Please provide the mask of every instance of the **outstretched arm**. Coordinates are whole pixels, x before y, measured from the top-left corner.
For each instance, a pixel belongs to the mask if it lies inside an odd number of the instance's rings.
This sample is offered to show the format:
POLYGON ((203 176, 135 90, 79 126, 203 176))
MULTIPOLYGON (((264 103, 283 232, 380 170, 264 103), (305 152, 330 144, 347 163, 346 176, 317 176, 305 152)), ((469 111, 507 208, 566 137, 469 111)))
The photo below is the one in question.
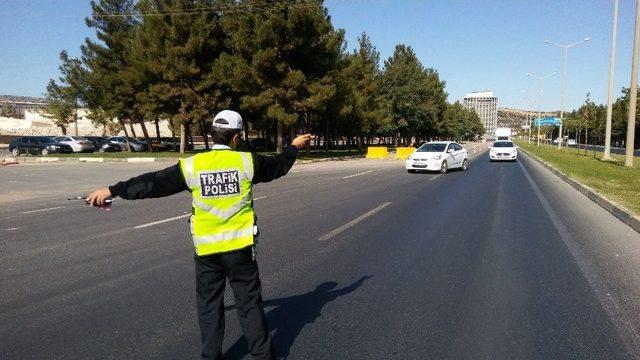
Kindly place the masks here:
POLYGON ((87 202, 91 205, 103 205, 105 200, 109 197, 113 197, 118 196, 124 199, 132 200, 136 199, 153 198, 169 196, 188 189, 188 188, 178 164, 159 171, 146 173, 130 179, 126 181, 122 181, 108 187, 95 190, 87 197, 87 202))

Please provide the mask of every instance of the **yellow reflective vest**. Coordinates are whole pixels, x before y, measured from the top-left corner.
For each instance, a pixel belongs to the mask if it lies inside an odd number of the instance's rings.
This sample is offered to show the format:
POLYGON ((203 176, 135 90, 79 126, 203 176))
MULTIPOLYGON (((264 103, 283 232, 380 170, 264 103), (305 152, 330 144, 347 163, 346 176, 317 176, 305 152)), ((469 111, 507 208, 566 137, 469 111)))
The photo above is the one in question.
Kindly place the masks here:
POLYGON ((192 193, 192 205, 193 211, 190 221, 191 232, 197 256, 204 256, 219 253, 223 253, 241 249, 254 244, 254 216, 252 191, 253 167, 253 160, 250 153, 227 150, 214 150, 180 160, 180 168, 186 182, 192 193))

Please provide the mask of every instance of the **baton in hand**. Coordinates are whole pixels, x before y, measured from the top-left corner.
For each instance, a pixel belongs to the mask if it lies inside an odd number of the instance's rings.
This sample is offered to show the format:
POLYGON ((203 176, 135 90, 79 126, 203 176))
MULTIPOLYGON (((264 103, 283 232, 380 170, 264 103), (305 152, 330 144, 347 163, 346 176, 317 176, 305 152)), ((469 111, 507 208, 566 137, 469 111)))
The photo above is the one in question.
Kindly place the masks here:
MULTIPOLYGON (((94 204, 93 207, 96 207, 102 210, 109 211, 111 211, 111 206, 114 200, 115 199, 110 197, 106 199, 105 199, 103 205, 100 205, 94 204)), ((86 204, 89 204, 86 196, 78 196, 76 197, 68 198, 68 200, 84 200, 86 204)))

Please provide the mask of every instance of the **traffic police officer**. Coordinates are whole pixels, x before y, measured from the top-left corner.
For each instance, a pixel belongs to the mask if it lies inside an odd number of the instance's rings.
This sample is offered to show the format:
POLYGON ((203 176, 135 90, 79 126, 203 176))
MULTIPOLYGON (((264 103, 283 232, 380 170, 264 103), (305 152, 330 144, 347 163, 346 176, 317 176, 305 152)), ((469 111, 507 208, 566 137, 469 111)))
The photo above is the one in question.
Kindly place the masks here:
POLYGON ((213 150, 180 160, 178 164, 160 171, 144 174, 106 188, 96 190, 88 196, 87 201, 92 205, 102 205, 108 197, 117 196, 129 200, 167 196, 186 190, 192 192, 192 213, 190 225, 195 250, 196 298, 201 334, 203 359, 221 359, 224 330, 224 292, 227 278, 233 290, 239 320, 251 354, 255 359, 275 359, 276 355, 272 342, 263 308, 261 287, 255 255, 256 219, 253 208, 253 185, 260 182, 267 182, 285 175, 294 163, 298 150, 310 139, 310 135, 298 136, 281 154, 269 156, 235 150, 242 138, 243 122, 239 113, 225 109, 214 117, 211 129, 214 143, 213 150))

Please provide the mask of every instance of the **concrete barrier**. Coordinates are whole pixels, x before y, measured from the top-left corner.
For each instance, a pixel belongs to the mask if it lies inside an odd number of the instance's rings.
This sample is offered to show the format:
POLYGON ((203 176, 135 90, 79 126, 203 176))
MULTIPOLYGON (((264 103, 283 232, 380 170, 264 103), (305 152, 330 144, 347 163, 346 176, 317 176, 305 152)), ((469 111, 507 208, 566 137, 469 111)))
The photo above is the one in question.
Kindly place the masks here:
POLYGON ((82 162, 101 163, 105 162, 104 161, 104 158, 84 157, 82 157, 77 159, 79 160, 77 161, 82 162))
POLYGON ((389 157, 389 153, 387 148, 385 147, 368 147, 367 152, 366 158, 369 159, 384 159, 389 157))
POLYGON ((155 162, 155 158, 151 157, 139 157, 137 158, 129 158, 128 157, 127 162, 134 163, 151 162, 155 162))
POLYGON ((396 150, 395 159, 402 160, 404 160, 415 151, 415 147, 397 147, 396 150))
POLYGON ((40 160, 40 162, 46 163, 51 162, 59 162, 60 160, 60 158, 54 157, 41 157, 40 160))
POLYGON ((4 157, 3 161, 1 162, 0 163, 2 165, 14 165, 19 163, 15 157, 4 157))

